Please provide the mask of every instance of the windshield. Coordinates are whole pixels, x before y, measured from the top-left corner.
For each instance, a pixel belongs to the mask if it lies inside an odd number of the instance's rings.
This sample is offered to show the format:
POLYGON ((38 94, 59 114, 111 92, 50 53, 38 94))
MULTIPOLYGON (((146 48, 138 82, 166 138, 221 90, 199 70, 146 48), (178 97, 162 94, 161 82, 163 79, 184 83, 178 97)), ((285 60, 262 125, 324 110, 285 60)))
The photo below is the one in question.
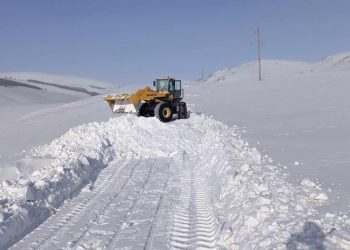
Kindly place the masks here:
POLYGON ((157 87, 157 91, 169 91, 169 87, 168 84, 169 80, 158 80, 157 83, 158 81, 157 87))

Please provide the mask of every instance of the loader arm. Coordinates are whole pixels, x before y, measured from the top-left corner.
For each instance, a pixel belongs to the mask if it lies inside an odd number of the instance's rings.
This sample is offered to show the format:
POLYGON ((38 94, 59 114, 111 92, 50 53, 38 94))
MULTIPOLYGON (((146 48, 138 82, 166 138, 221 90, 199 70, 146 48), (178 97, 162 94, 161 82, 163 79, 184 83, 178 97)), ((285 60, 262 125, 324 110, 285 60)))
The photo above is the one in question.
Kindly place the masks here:
POLYGON ((109 104, 114 114, 115 113, 138 113, 142 104, 145 102, 150 102, 152 101, 157 102, 161 102, 164 98, 173 99, 173 97, 168 91, 163 91, 157 92, 148 87, 139 90, 132 94, 122 94, 113 96, 109 95, 105 97, 105 101, 109 104))

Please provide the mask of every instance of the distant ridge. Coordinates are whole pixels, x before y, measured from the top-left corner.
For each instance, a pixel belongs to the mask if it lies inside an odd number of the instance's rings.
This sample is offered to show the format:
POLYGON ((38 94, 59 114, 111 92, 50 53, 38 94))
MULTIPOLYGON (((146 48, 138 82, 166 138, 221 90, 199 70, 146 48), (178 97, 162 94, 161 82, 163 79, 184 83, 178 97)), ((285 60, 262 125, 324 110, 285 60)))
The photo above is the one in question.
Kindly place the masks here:
MULTIPOLYGON (((89 91, 81 87, 74 87, 63 85, 58 84, 50 83, 45 82, 36 80, 28 79, 27 81, 29 82, 36 83, 44 85, 52 86, 64 89, 80 92, 85 93, 91 96, 99 95, 99 93, 95 92, 89 91)), ((96 88, 96 86, 92 86, 95 88, 96 88)), ((90 84, 89 86, 91 86, 90 84)), ((97 88, 99 88, 98 86, 97 88)), ((103 89, 102 87, 101 89, 103 89)))
POLYGON ((19 82, 12 80, 0 78, 0 86, 7 87, 23 87, 35 89, 39 90, 43 90, 43 89, 37 86, 35 86, 28 84, 19 82))

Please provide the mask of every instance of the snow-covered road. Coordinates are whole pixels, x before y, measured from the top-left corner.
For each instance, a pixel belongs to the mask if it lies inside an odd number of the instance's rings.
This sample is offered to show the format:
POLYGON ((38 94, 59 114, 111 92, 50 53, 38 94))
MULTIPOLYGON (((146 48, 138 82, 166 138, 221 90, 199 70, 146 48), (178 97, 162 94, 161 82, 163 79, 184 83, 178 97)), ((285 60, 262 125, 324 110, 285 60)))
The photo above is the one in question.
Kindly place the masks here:
POLYGON ((305 180, 297 186, 287 181, 285 172, 272 164, 270 159, 261 155, 256 149, 250 147, 242 138, 238 128, 230 127, 204 115, 193 114, 189 120, 179 120, 164 124, 153 118, 146 118, 127 115, 113 118, 106 122, 84 124, 71 130, 51 143, 33 150, 31 157, 53 159, 47 166, 33 172, 31 176, 2 184, 0 195, 0 248, 25 249, 191 249, 199 248, 246 249, 283 249, 296 246, 329 247, 333 249, 350 248, 350 237, 347 231, 350 221, 348 215, 324 214, 314 208, 326 204, 327 198, 322 189, 310 180, 305 180))
POLYGON ((66 204, 40 226, 17 244, 12 249, 23 249, 29 246, 32 249, 41 249, 82 248, 95 249, 104 248, 115 249, 130 245, 143 247, 150 246, 157 241, 157 216, 168 178, 170 159, 152 159, 146 159, 122 161, 115 161, 109 164, 101 173, 96 182, 85 190, 71 201, 66 204))
POLYGON ((113 161, 102 171, 94 184, 87 187, 76 197, 67 203, 41 225, 10 249, 119 249, 131 247, 135 249, 166 249, 170 247, 185 249, 201 247, 210 249, 216 246, 215 242, 218 231, 218 221, 213 212, 212 205, 207 193, 208 185, 202 173, 195 171, 201 166, 196 166, 196 161, 190 159, 185 152, 181 156, 141 159, 135 159, 124 161, 113 161))

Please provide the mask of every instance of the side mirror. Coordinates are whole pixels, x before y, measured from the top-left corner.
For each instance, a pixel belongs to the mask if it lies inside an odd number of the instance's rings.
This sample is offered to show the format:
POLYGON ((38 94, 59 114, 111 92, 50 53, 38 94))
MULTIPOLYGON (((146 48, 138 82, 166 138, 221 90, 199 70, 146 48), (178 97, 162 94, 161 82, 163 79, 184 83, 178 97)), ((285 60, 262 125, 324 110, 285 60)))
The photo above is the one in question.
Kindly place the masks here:
POLYGON ((153 81, 153 86, 156 86, 156 81, 153 81))

